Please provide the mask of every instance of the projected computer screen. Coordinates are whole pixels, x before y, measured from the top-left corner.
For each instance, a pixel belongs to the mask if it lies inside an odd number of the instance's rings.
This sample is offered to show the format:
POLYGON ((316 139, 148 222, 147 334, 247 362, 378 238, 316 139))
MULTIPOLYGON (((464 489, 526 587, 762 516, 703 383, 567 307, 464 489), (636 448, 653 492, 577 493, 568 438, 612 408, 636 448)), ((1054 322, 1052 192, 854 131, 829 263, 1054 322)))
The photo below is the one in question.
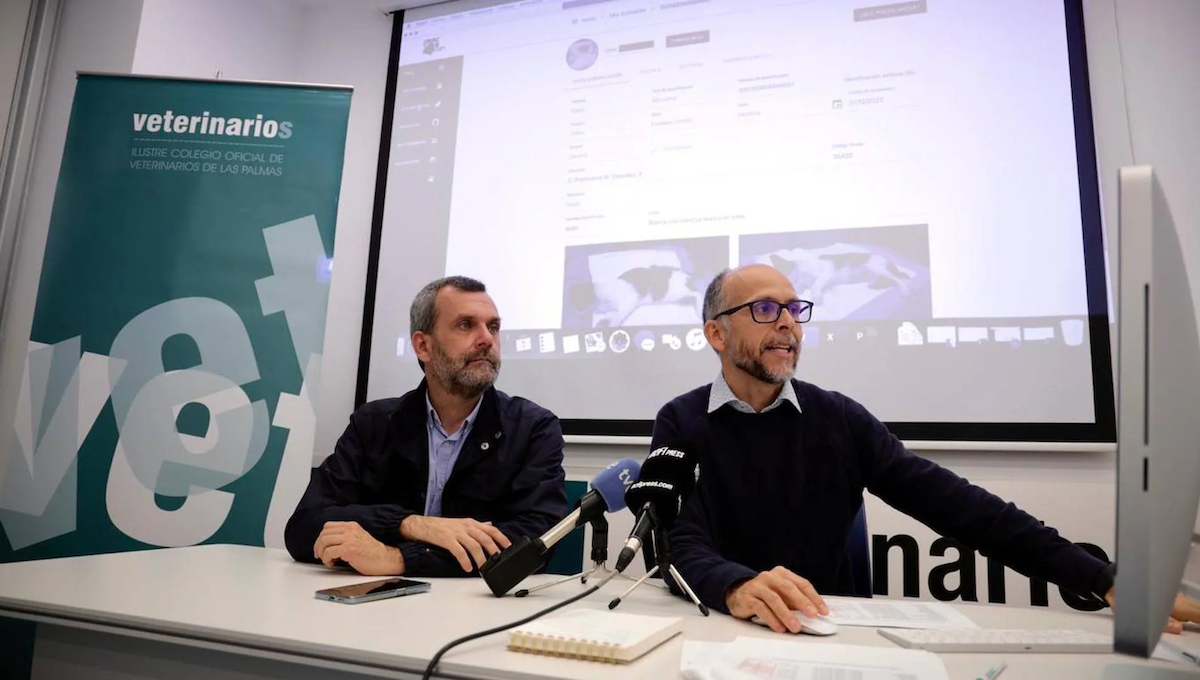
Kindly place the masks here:
POLYGON ((790 278, 799 296, 816 305, 805 331, 796 377, 851 396, 910 438, 1111 439, 1112 403, 1099 207, 1079 22, 1070 5, 1042 0, 917 0, 887 4, 837 0, 521 0, 513 2, 456 2, 407 12, 402 19, 384 193, 365 378, 367 399, 394 396, 413 388, 422 376, 409 342, 408 305, 423 283, 452 273, 484 281, 502 315, 500 389, 533 399, 567 420, 569 432, 646 432, 658 409, 671 398, 715 379, 720 362, 701 331, 704 288, 720 270, 749 263, 770 263, 790 278))

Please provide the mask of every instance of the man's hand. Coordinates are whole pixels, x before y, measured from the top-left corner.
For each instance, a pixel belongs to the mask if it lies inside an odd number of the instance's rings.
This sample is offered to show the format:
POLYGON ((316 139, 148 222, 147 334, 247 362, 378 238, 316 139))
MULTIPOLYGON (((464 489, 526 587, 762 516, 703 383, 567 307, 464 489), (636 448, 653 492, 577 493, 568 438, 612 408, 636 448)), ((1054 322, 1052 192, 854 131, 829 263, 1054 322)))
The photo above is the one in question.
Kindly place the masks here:
POLYGON ((400 536, 406 540, 417 541, 441 547, 452 553, 464 571, 469 572, 473 570, 472 559, 476 566, 482 565, 488 557, 511 545, 511 541, 499 530, 489 522, 482 523, 470 518, 446 518, 409 515, 400 524, 400 536))
POLYGON ((333 567, 337 560, 342 560, 363 575, 374 576, 401 575, 404 570, 403 558, 398 548, 387 546, 370 535, 356 522, 335 522, 325 522, 314 546, 314 554, 326 567, 333 567))
POLYGON ((1181 595, 1177 595, 1172 610, 1172 619, 1176 620, 1180 623, 1181 633, 1183 623, 1189 623, 1200 624, 1200 604, 1195 601, 1181 595))
MULTIPOLYGON (((1173 634, 1182 634, 1185 622, 1200 624, 1200 604, 1182 595, 1176 595, 1171 614, 1164 628, 1165 632, 1173 634)), ((1105 598, 1111 608, 1115 608, 1115 586, 1108 591, 1105 598)))
POLYGON ((791 612, 797 609, 809 617, 829 614, 829 609, 809 581, 780 566, 759 575, 730 589, 726 597, 726 604, 732 616, 742 619, 748 619, 756 615, 778 634, 787 631, 797 634, 802 627, 791 612))

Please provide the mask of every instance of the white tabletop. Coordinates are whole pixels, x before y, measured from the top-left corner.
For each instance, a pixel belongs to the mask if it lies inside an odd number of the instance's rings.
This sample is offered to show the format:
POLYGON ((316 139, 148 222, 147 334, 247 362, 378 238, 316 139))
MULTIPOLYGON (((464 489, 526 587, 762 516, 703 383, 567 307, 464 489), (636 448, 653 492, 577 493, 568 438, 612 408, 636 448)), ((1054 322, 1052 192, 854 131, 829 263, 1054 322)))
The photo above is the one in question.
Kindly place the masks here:
MULTIPOLYGON (((252 547, 211 545, 0 565, 0 612, 52 620, 63 625, 100 625, 117 632, 166 635, 183 644, 216 643, 244 648, 248 653, 279 652, 302 662, 332 661, 419 673, 439 647, 458 636, 519 619, 582 590, 575 581, 523 598, 494 598, 480 579, 432 579, 432 593, 351 605, 316 600, 314 590, 369 580, 357 574, 294 563, 285 552, 252 547)), ((443 658, 438 675, 504 680, 646 678, 678 678, 682 639, 728 642, 739 636, 776 636, 767 629, 715 613, 705 619, 691 604, 652 587, 641 587, 622 603, 621 611, 684 617, 684 632, 631 665, 615 666, 506 651, 507 634, 496 634, 458 647, 443 658)), ((1069 628, 1111 632, 1111 620, 1108 616, 989 605, 959 605, 959 609, 984 628, 1069 628)), ((1107 663, 1124 658, 1099 654, 1007 654, 1006 677, 1030 679, 1098 678, 1107 663)), ((894 646, 871 629, 845 627, 834 637, 788 636, 798 644, 823 643, 894 646)), ((952 679, 974 679, 999 658, 992 655, 947 654, 942 657, 952 679)), ((626 586, 615 582, 573 607, 602 608, 626 586)), ((1193 644, 1200 634, 1184 633, 1193 644)), ((549 577, 534 577, 529 584, 549 577)))

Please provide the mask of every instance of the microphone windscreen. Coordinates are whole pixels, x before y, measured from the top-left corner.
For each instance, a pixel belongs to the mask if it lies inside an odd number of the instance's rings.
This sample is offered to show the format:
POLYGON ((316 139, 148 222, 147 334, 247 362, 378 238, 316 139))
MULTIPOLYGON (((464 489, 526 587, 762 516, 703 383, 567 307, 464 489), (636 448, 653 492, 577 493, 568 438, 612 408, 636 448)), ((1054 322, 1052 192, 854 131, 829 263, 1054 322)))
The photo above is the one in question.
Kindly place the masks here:
POLYGON ((696 482, 696 459, 691 453, 679 448, 664 446, 652 451, 644 462, 637 482, 631 485, 625 496, 626 505, 636 514, 647 502, 653 504, 659 513, 661 519, 668 524, 673 521, 684 500, 689 497, 694 490, 696 482))
POLYGON ((634 481, 638 479, 641 472, 641 465, 634 458, 625 458, 610 465, 595 476, 590 482, 590 486, 599 492, 605 503, 607 512, 616 512, 622 510, 626 504, 626 490, 634 481))

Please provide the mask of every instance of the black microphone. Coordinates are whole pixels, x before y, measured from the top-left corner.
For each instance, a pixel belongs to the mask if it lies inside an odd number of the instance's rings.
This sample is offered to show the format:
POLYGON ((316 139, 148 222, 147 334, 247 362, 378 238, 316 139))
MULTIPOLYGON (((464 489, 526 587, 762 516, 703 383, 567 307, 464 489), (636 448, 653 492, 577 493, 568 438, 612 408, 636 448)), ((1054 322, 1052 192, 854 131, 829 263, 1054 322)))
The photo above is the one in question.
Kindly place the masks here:
POLYGON ((693 493, 697 478, 697 462, 692 454, 680 448, 666 446, 653 450, 644 461, 637 481, 630 486, 625 495, 626 505, 638 516, 634 527, 619 555, 614 568, 621 573, 627 568, 643 545, 648 541, 652 530, 668 530, 677 518, 683 503, 693 493))
POLYGON ((555 526, 538 538, 523 537, 504 550, 491 556, 480 568, 480 573, 496 597, 502 596, 523 580, 541 568, 551 547, 575 529, 604 516, 604 512, 617 512, 625 507, 625 491, 640 474, 640 465, 633 458, 627 458, 610 465, 599 473, 590 483, 591 490, 581 497, 572 512, 555 526))

